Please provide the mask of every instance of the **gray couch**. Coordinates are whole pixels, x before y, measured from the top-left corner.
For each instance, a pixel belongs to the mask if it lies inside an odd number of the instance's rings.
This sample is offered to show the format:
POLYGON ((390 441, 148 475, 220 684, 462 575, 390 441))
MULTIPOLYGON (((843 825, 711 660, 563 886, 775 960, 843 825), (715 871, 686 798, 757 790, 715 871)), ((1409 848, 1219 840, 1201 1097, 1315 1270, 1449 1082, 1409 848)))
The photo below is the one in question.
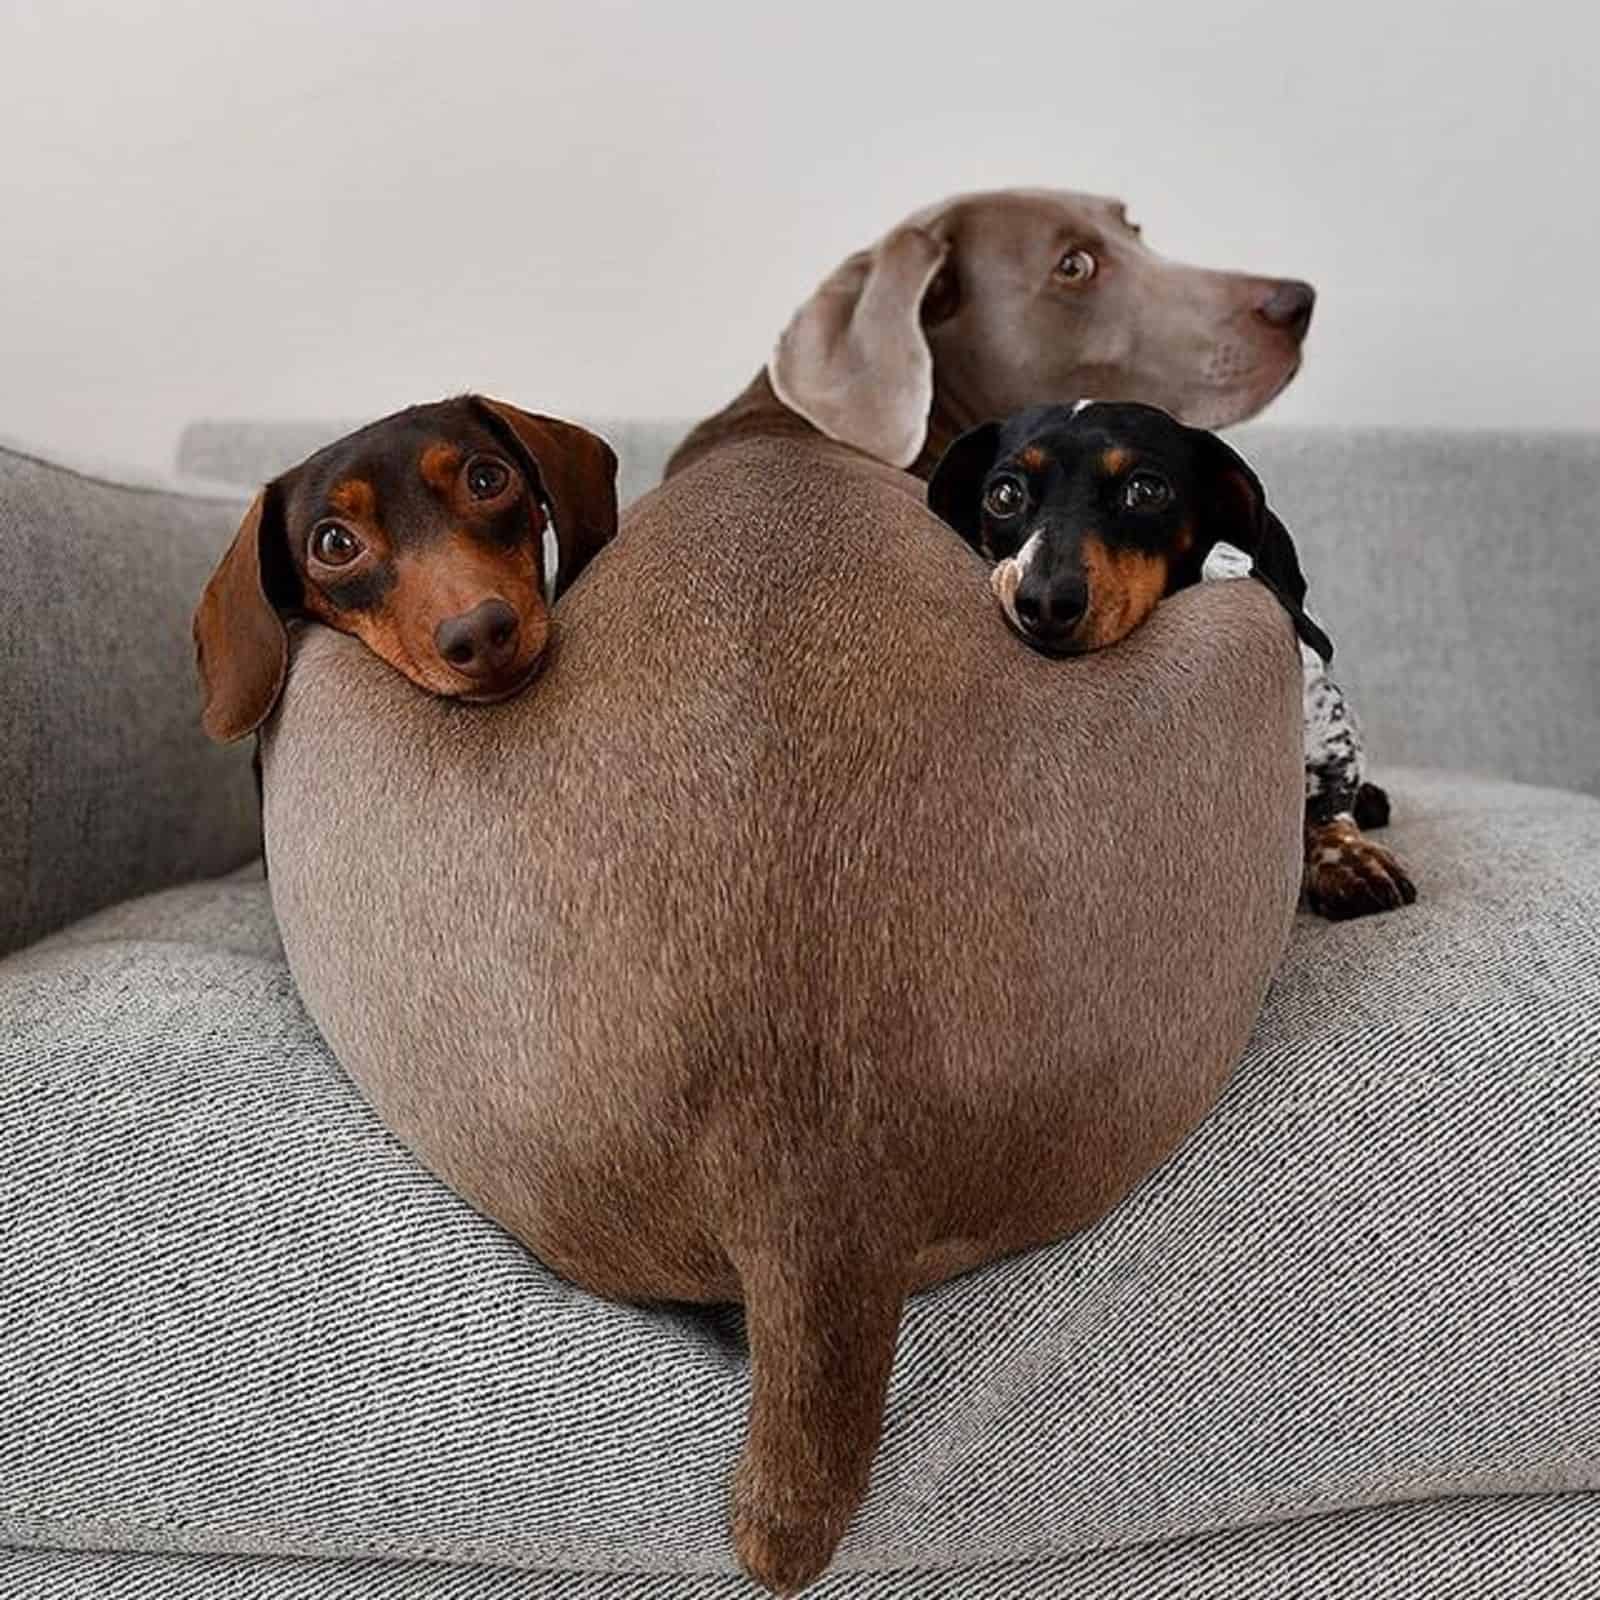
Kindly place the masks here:
MULTIPOLYGON (((1336 927, 1304 916, 1233 1087, 1182 1152, 1096 1230, 921 1295, 907 1314, 874 1490, 819 1596, 1071 1596, 1076 1600, 1600 1594, 1600 658, 1600 438, 1259 429, 1241 435, 1299 544, 1397 813, 1390 840, 1415 868, 1422 899, 1403 914, 1336 927)), ((746 1398, 736 1316, 602 1305, 563 1284, 427 1176, 380 1126, 329 1056, 291 991, 260 872, 248 752, 210 749, 196 727, 187 615, 252 485, 338 429, 209 425, 186 435, 180 467, 225 485, 204 493, 129 487, 0 450, 0 1595, 367 1597, 723 1596, 749 1593, 726 1548, 724 1494, 746 1398)), ((660 468, 672 427, 612 427, 634 493, 660 468)))

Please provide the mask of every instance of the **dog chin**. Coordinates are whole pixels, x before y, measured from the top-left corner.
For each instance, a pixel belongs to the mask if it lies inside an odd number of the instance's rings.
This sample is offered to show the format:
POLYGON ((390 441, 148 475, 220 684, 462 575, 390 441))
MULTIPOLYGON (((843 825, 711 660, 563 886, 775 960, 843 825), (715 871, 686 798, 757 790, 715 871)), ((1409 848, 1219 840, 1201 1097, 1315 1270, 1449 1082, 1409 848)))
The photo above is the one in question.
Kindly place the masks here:
POLYGON ((1293 380, 1300 370, 1303 359, 1298 355, 1266 381, 1230 386, 1229 390, 1201 395, 1174 412, 1188 426, 1212 430, 1226 428, 1253 418, 1268 407, 1293 380))
POLYGON ((452 691, 448 696, 466 704, 476 706, 500 705, 522 693, 538 674, 543 662, 542 655, 535 659, 521 675, 507 686, 497 689, 471 693, 452 691))
POLYGON ((1060 640, 1044 640, 1029 631, 1017 618, 1008 606, 1004 610, 1007 621, 1017 636, 1035 652, 1054 659, 1063 659, 1089 653, 1095 646, 1080 642, 1074 635, 1060 640))

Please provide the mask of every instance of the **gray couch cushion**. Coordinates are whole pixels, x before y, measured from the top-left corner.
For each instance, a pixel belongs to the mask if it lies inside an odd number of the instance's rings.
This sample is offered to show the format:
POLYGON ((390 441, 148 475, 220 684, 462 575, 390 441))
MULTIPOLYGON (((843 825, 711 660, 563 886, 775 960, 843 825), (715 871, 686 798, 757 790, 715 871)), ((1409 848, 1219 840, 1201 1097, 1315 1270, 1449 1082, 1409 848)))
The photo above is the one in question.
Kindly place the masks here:
POLYGON ((211 568, 237 526, 242 506, 232 498, 205 498, 107 482, 13 451, 0 449, 0 860, 0 954, 113 900, 236 865, 258 848, 258 822, 247 747, 223 752, 200 732, 188 617, 211 568))
MULTIPOLYGON (((1025 1555, 1094 1574, 1091 1553, 1421 1499, 1600 1487, 1600 1449, 1590 1403, 1600 1353, 1600 1213, 1592 1204, 1600 1107, 1600 802, 1506 784, 1414 774, 1397 780, 1394 843, 1415 866, 1424 898, 1406 913, 1337 927, 1305 917, 1241 1069, 1218 1110, 1174 1160, 1091 1234, 987 1268, 916 1299, 907 1314, 874 1490, 840 1557, 846 1570, 996 1568, 1025 1555)), ((0 1416, 24 1421, 0 1431, 0 1545, 412 1558, 591 1571, 730 1572, 724 1497, 744 1410, 745 1373, 734 1315, 605 1305, 565 1285, 427 1176, 385 1132, 329 1057, 291 992, 261 886, 236 880, 141 902, 0 964, 0 1130, 0 1234, 25 1241, 0 1284, 0 1416)), ((1107 1577, 1078 1596, 1130 1593, 1107 1577)))
MULTIPOLYGON (((1036 1556, 954 1570, 859 1570, 834 1572, 804 1593, 812 1600, 1254 1600, 1507 1600, 1572 1600, 1600 1593, 1600 1497, 1567 1495, 1440 1501, 1335 1514, 1171 1543, 1053 1557, 1036 1556)), ((10 1600, 218 1600, 218 1596, 261 1600, 750 1600, 757 1592, 743 1577, 454 1565, 440 1561, 283 1558, 32 1549, 0 1550, 0 1591, 10 1600)))
POLYGON ((1274 505, 1297 540, 1310 585, 1310 606, 1336 641, 1334 673, 1353 699, 1374 755, 1384 761, 1500 775, 1600 794, 1600 496, 1600 434, 1525 434, 1362 428, 1285 427, 1263 424, 1239 430, 1236 441, 1259 470, 1274 505))

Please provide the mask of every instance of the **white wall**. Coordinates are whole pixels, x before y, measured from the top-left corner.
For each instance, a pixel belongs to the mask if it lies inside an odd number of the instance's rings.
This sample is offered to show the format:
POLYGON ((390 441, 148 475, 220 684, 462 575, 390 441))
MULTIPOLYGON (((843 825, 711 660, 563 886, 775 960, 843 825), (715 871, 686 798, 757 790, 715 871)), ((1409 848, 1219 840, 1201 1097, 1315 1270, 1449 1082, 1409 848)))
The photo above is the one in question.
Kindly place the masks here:
POLYGON ((52 447, 162 466, 185 419, 198 415, 363 416, 470 386, 565 412, 700 414, 754 371, 789 310, 827 268, 918 203, 959 189, 1033 182, 1122 194, 1158 249, 1190 260, 1308 276, 1323 290, 1305 373, 1276 408, 1280 418, 1600 425, 1599 10, 1557 1, 1294 5, 1290 0, 1019 0, 887 6, 856 0, 732 4, 367 3, 0 0, 0 432, 52 447))

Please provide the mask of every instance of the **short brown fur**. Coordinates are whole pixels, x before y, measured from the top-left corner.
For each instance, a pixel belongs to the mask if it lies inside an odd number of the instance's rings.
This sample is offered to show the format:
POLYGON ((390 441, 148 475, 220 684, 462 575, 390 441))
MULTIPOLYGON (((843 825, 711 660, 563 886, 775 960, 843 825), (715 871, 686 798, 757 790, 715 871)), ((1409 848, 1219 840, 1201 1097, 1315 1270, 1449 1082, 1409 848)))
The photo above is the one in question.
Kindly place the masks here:
POLYGON ((572 1280, 617 1299, 744 1302, 752 1368, 749 1422, 733 1486, 733 1540, 746 1570, 774 1592, 793 1593, 825 1568, 871 1478, 904 1296, 1002 1254, 1065 1236, 1097 1219, 1176 1146, 1210 1105, 1246 1038, 1286 935, 1299 885, 1299 669, 1276 603, 1255 584, 1182 593, 1121 648, 1061 664, 1021 650, 989 602, 977 559, 931 516, 918 483, 833 444, 777 439, 728 446, 634 505, 615 545, 561 608, 561 648, 525 695, 487 712, 416 695, 340 634, 308 629, 264 753, 270 881, 295 980, 322 1032, 391 1127, 468 1200, 572 1280), (1095 844, 1114 812, 1121 849, 1095 844))

